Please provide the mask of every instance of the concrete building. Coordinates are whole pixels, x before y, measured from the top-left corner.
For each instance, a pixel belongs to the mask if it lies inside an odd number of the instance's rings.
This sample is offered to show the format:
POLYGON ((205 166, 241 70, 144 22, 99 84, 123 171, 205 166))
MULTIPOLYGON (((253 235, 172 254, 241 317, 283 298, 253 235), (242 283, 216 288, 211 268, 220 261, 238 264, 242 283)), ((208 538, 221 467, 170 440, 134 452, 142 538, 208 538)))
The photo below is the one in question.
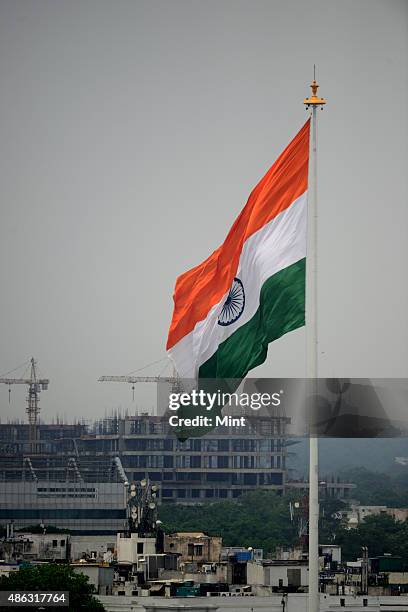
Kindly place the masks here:
POLYGON ((3 560, 0 560, 0 578, 3 576, 8 577, 11 573, 15 571, 19 571, 20 568, 18 564, 14 562, 13 563, 9 563, 3 560))
POLYGON ((326 545, 319 545, 319 554, 321 561, 321 565, 322 569, 328 567, 339 566, 341 563, 341 546, 332 544, 326 545))
POLYGON ((201 532, 181 532, 167 535, 165 535, 164 546, 165 552, 179 555, 180 559, 180 563, 195 563, 198 565, 219 562, 221 555, 222 541, 222 537, 209 536, 201 532))
MULTIPOLYGON (((246 427, 218 427, 202 437, 182 441, 177 439, 166 418, 146 415, 105 419, 97 421, 91 425, 41 424, 38 428, 37 453, 30 452, 28 425, 22 424, 0 424, 0 526, 14 520, 16 528, 42 524, 71 530, 78 534, 95 533, 112 534, 124 529, 126 518, 126 486, 128 482, 148 479, 158 486, 158 503, 187 504, 236 498, 249 491, 263 489, 281 494, 293 487, 303 491, 309 487, 306 482, 288 482, 286 466, 287 454, 286 434, 287 416, 254 414, 249 419, 246 427)), ((347 497, 353 485, 331 481, 326 488, 330 495, 347 497)))
POLYGON ((145 583, 159 579, 162 572, 173 572, 178 570, 178 562, 179 556, 175 554, 168 554, 160 551, 158 544, 158 538, 154 537, 143 537, 136 533, 117 533, 117 557, 116 566, 118 574, 117 580, 114 586, 115 594, 131 596, 144 591, 149 595, 149 590, 145 583))
POLYGON ((400 521, 403 522, 408 519, 408 508, 387 508, 387 514, 393 517, 396 521, 400 521))
POLYGON ((136 533, 117 533, 117 561, 119 565, 136 565, 138 571, 143 571, 143 566, 146 562, 146 557, 156 555, 156 538, 152 537, 141 537, 136 533))
POLYGON ((71 565, 76 573, 86 575, 89 579, 89 583, 95 587, 95 592, 99 595, 111 595, 112 591, 114 575, 114 568, 107 565, 101 565, 93 563, 73 563, 71 565))
POLYGON ((224 427, 216 428, 204 436, 183 441, 177 439, 166 417, 155 417, 144 415, 109 421, 95 423, 93 433, 77 441, 79 452, 93 453, 97 456, 101 454, 119 455, 129 480, 137 481, 148 477, 152 482, 160 484, 160 500, 167 503, 196 503, 201 501, 239 497, 244 492, 259 488, 284 492, 286 484, 286 428, 287 418, 254 416, 246 428, 224 427))
POLYGON ((303 560, 307 559, 308 555, 303 546, 278 546, 275 550, 274 559, 282 561, 296 561, 303 560))
POLYGON ((344 592, 350 594, 357 593, 361 593, 362 587, 362 559, 352 562, 346 562, 343 573, 344 583, 345 588, 344 592))
MULTIPOLYGON (((87 482, 106 481, 110 470, 109 463, 119 457, 128 481, 139 481, 145 477, 160 485, 159 493, 160 500, 167 503, 196 503, 200 501, 233 498, 256 488, 268 489, 283 493, 286 485, 286 426, 288 419, 279 415, 263 417, 254 414, 246 428, 226 427, 216 428, 203 437, 181 441, 177 439, 166 417, 155 417, 147 415, 99 420, 88 427, 81 425, 40 425, 38 433, 38 453, 30 455, 27 425, 20 424, 0 424, 0 482, 44 481, 59 482, 81 478, 87 482), (98 462, 102 462, 105 468, 97 469, 98 462)), ((0 503, 0 520, 11 517, 2 516, 0 503)))
POLYGON ((300 560, 296 561, 274 560, 265 560, 261 562, 256 562, 252 561, 247 564, 247 584, 253 586, 270 587, 274 590, 290 590, 294 592, 308 586, 308 562, 300 560))
POLYGON ((405 568, 405 565, 402 557, 387 554, 382 556, 374 557, 369 558, 369 572, 375 574, 383 574, 393 572, 403 572, 405 568))
POLYGON ((91 560, 99 562, 111 562, 116 556, 116 535, 97 535, 70 535, 70 559, 74 562, 82 559, 87 560, 91 560))
POLYGON ((31 561, 68 561, 70 553, 70 536, 63 533, 53 533, 49 534, 45 533, 16 533, 10 537, 0 539, 0 558, 7 562, 17 562, 22 560, 31 561))
MULTIPOLYGON (((319 482, 319 494, 320 498, 327 497, 331 498, 350 499, 356 486, 355 484, 347 482, 342 482, 339 477, 338 479, 328 478, 319 482)), ((293 480, 287 482, 286 490, 293 490, 298 491, 306 495, 309 489, 309 482, 302 480, 295 481, 293 480)))
POLYGON ((0 539, 0 558, 4 561, 15 563, 22 560, 35 561, 68 561, 72 562, 87 561, 103 563, 109 563, 116 559, 116 535, 77 535, 62 533, 40 533, 16 532, 11 536, 0 539))
POLYGON ((408 508, 396 508, 388 507, 385 505, 361 505, 357 503, 352 503, 349 510, 343 513, 347 523, 347 527, 350 529, 355 528, 368 517, 373 516, 386 515, 392 517, 394 520, 404 522, 408 517, 408 508))
POLYGON ((84 533, 115 533, 126 526, 126 491, 123 483, 117 482, 87 481, 80 479, 75 481, 27 480, 0 481, 0 524, 4 525, 13 520, 16 529, 25 528, 40 525, 56 527, 84 533))

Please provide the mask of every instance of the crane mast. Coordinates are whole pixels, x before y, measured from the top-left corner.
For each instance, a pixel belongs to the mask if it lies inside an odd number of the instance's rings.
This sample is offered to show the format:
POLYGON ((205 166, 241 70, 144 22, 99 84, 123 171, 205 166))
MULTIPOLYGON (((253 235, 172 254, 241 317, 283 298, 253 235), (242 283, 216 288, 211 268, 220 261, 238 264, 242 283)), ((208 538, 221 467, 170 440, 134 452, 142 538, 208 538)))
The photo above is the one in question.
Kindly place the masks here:
POLYGON ((29 432, 29 440, 30 452, 33 453, 37 452, 38 430, 38 415, 40 410, 39 405, 39 397, 41 390, 48 390, 49 379, 37 378, 37 363, 33 356, 30 361, 31 366, 29 378, 10 378, 4 377, 0 378, 0 382, 9 386, 16 384, 24 384, 28 386, 27 404, 26 411, 28 416, 29 432))

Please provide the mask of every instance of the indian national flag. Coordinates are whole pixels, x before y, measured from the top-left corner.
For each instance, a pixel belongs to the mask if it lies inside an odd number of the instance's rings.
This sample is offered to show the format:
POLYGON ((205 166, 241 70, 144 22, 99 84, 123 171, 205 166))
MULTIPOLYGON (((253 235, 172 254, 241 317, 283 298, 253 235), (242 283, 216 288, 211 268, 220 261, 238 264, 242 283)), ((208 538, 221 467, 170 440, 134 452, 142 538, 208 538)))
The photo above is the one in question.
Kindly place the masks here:
POLYGON ((167 349, 179 375, 185 378, 242 378, 253 368, 265 361, 269 343, 305 324, 305 275, 309 141, 310 123, 309 119, 251 193, 245 206, 231 228, 223 244, 201 264, 183 274, 177 279, 174 296, 174 310, 167 343, 167 349))

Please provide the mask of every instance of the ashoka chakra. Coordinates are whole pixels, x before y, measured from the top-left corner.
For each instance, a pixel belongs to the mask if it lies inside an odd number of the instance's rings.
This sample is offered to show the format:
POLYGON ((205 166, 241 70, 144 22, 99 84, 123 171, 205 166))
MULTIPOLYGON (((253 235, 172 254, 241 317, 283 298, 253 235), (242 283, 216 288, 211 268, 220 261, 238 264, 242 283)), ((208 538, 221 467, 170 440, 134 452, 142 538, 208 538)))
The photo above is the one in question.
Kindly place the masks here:
POLYGON ((239 278, 234 278, 233 282, 226 300, 223 306, 220 314, 218 318, 218 324, 222 326, 227 326, 235 322, 241 315, 245 306, 245 293, 243 285, 239 278))

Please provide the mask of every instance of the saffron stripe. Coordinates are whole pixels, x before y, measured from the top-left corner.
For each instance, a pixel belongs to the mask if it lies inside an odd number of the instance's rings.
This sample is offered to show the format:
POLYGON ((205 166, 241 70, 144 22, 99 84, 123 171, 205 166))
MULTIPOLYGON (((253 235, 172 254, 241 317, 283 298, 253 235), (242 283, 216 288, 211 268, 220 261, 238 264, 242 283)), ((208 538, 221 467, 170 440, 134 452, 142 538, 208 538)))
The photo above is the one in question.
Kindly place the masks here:
POLYGON ((197 323, 205 319, 212 308, 219 303, 230 287, 237 270, 242 249, 247 239, 287 208, 307 190, 309 146, 309 133, 310 121, 308 120, 296 136, 253 190, 246 205, 236 220, 222 246, 203 262, 177 279, 174 297, 174 310, 167 343, 168 350, 194 329, 197 323))

